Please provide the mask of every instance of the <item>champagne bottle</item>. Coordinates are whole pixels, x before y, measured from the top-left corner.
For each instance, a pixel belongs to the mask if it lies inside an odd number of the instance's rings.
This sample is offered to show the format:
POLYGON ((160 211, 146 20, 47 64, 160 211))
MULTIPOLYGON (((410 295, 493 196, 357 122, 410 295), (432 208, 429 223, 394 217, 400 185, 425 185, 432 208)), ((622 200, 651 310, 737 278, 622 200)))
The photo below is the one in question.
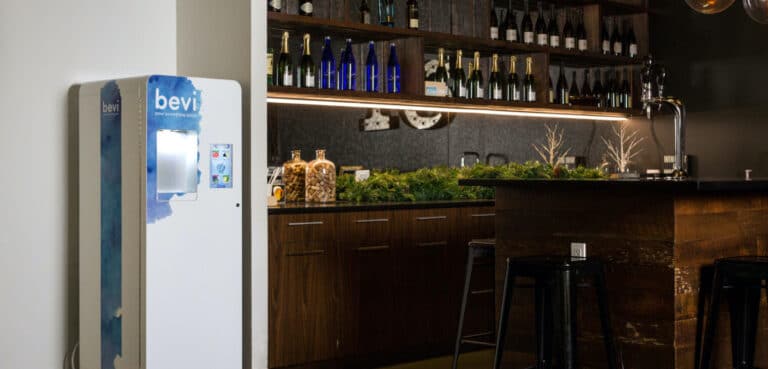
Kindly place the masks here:
POLYGON ((360 15, 361 23, 366 24, 371 24, 371 13, 370 8, 367 2, 367 0, 362 0, 360 7, 360 15))
POLYGON ((638 55, 638 46, 636 36, 632 25, 630 22, 628 30, 626 33, 626 37, 628 46, 628 56, 635 59, 638 55))
POLYGON ((299 13, 299 15, 308 16, 313 16, 313 5, 312 0, 300 0, 299 13))
POLYGON ((520 81, 516 71, 517 56, 510 56, 510 61, 509 74, 507 78, 506 91, 506 101, 521 101, 521 94, 520 81))
POLYGON ((390 53, 387 65, 387 93, 401 93, 401 69, 400 64, 397 57, 395 44, 391 42, 390 47, 390 53))
POLYGON ((584 23, 583 11, 579 11, 579 20, 576 31, 577 47, 579 51, 584 52, 588 50, 588 42, 586 30, 584 23))
POLYGON ((533 57, 526 57, 526 74, 523 85, 524 100, 528 102, 536 102, 536 94, 535 79, 532 70, 533 57))
POLYGON ((612 47, 608 31, 608 26, 605 18, 603 18, 601 29, 601 50, 602 54, 607 55, 611 54, 612 47))
POLYGON ((613 77, 613 73, 607 71, 606 86, 606 108, 618 108, 617 100, 617 96, 615 83, 613 77))
POLYGON ((590 99, 594 96, 590 87, 590 73, 589 69, 585 69, 584 72, 584 79, 581 90, 581 97, 584 99, 590 99))
POLYGON ((306 33, 303 37, 303 51, 298 70, 298 87, 305 88, 313 88, 316 86, 315 81, 315 66, 310 53, 310 34, 306 33))
POLYGON ((576 47, 576 36, 571 20, 571 14, 568 12, 566 12, 566 20, 563 33, 565 40, 565 48, 568 50, 574 50, 576 47))
POLYGON ((282 10, 282 0, 268 0, 268 11, 275 12, 281 12, 282 10))
POLYGON ((456 50, 456 62, 455 69, 453 72, 453 93, 454 97, 463 98, 467 98, 467 81, 466 76, 463 69, 462 62, 463 53, 462 50, 456 50))
POLYGON ((438 48, 438 66, 435 73, 431 76, 431 80, 435 82, 442 82, 448 84, 448 77, 447 70, 445 64, 445 54, 443 48, 438 48))
POLYGON ((506 41, 513 42, 519 42, 519 34, 515 12, 512 7, 511 0, 509 2, 509 7, 507 11, 506 17, 507 29, 506 27, 505 37, 506 41))
POLYGON ((553 83, 551 76, 549 76, 548 79, 548 88, 547 101, 550 105, 555 103, 556 95, 554 88, 553 83))
POLYGON ((525 3, 525 13, 522 20, 521 24, 521 28, 523 36, 523 42, 526 44, 534 44, 535 37, 532 20, 529 9, 528 0, 525 0, 524 5, 525 3))
POLYGON ((293 86, 293 66, 291 60, 288 43, 289 43, 289 33, 284 31, 282 38, 282 44, 277 66, 276 75, 277 86, 293 86))
POLYGON ((408 18, 408 29, 419 29, 419 8, 417 0, 407 0, 408 18))
POLYGON ((331 47, 331 41, 330 37, 325 37, 322 54, 320 72, 321 72, 320 81, 320 89, 337 89, 336 76, 336 66, 334 56, 331 47))
POLYGON ((619 24, 618 26, 619 20, 616 18, 614 18, 614 25, 613 30, 611 36, 611 42, 613 55, 620 56, 622 55, 622 51, 623 47, 622 42, 622 38, 619 29, 619 24))
POLYGON ((268 48, 267 53, 267 85, 270 86, 274 85, 274 49, 270 48, 268 48))
POLYGON ((492 54, 492 67, 488 83, 489 99, 496 100, 502 100, 503 98, 502 80, 499 71, 499 59, 498 54, 492 54))
POLYGON ((366 61, 365 80, 365 92, 378 92, 379 70, 378 60, 375 51, 375 45, 374 41, 370 41, 368 53, 366 61))
POLYGON ((351 39, 347 39, 344 54, 342 61, 343 66, 340 73, 340 84, 341 90, 356 90, 356 68, 357 66, 352 48, 352 43, 351 39))
POLYGON ((599 69, 595 71, 595 81, 592 90, 592 94, 596 101, 596 105, 601 108, 605 106, 605 92, 601 80, 601 72, 599 69))
POLYGON ((560 35, 559 28, 557 20, 557 15, 554 4, 552 4, 550 12, 550 19, 548 28, 549 40, 549 46, 556 48, 560 47, 560 35))
POLYGON ((472 64, 471 70, 470 77, 467 83, 468 85, 468 97, 475 99, 484 99, 484 93, 483 89, 484 79, 482 75, 482 71, 480 65, 480 53, 476 51, 474 54, 474 61, 472 64))
POLYGON ((496 14, 494 6, 491 6, 490 17, 490 38, 493 40, 498 40, 499 38, 499 26, 497 14, 496 14))
POLYGON ((569 105, 569 93, 567 81, 564 72, 564 67, 561 62, 557 84, 556 95, 556 103, 563 105, 569 105))
POLYGON ((541 0, 538 3, 538 12, 536 24, 536 44, 540 46, 548 46, 548 36, 547 31, 546 24, 544 20, 543 6, 541 0))
POLYGON ((572 76, 569 93, 569 103, 572 105, 578 102, 581 96, 578 86, 577 79, 577 75, 576 70, 572 71, 572 76))
POLYGON ((395 0, 379 0, 379 16, 380 24, 385 26, 394 27, 395 11, 395 0))

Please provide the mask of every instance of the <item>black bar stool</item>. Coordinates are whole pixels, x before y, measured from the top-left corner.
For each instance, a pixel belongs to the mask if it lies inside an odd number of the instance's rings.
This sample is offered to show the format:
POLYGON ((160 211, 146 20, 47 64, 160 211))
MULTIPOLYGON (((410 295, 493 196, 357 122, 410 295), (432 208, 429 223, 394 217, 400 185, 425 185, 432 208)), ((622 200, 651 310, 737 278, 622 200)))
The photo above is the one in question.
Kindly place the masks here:
POLYGON ((562 369, 572 369, 577 368, 576 349, 577 326, 576 321, 577 301, 576 297, 577 287, 577 279, 585 276, 593 278, 597 294, 599 311, 609 369, 616 369, 619 364, 611 325, 606 293, 604 264, 600 261, 592 258, 581 258, 566 256, 536 256, 532 257, 507 258, 506 263, 506 272, 494 362, 494 369, 500 368, 506 334, 508 318, 516 277, 527 277, 535 279, 535 295, 537 351, 537 369, 552 369, 553 305, 553 291, 560 294, 561 303, 560 310, 563 341, 560 352, 562 369))
POLYGON ((716 260, 708 312, 708 317, 705 322, 705 329, 702 341, 700 356, 697 368, 702 369, 707 369, 711 367, 711 358, 719 311, 720 295, 724 289, 730 290, 727 295, 730 313, 732 360, 732 368, 737 369, 750 369, 754 368, 755 339, 756 335, 761 291, 764 281, 768 280, 768 257, 754 256, 741 256, 716 260))
POLYGON ((468 243, 468 254, 465 272, 465 280, 459 318, 458 333, 457 332, 452 368, 457 369, 461 346, 465 343, 489 347, 495 347, 495 343, 476 340, 476 336, 463 337, 463 330, 465 315, 470 292, 470 286, 475 260, 479 258, 491 258, 495 257, 495 239, 484 239, 482 240, 474 240, 468 243))

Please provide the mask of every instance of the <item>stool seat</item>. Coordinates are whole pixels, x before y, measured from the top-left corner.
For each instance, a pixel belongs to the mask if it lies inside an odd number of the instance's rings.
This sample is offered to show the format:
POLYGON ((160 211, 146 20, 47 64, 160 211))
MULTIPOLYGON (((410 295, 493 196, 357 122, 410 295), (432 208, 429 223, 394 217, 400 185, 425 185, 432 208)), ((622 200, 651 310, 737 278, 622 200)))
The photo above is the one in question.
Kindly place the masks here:
POLYGON ((593 258, 566 256, 544 255, 542 256, 533 256, 519 257, 510 259, 510 264, 513 266, 534 266, 539 268, 556 269, 588 269, 602 267, 602 263, 599 259, 593 258))
POLYGON ((474 239, 476 240, 472 240, 467 244, 471 248, 495 248, 496 244, 496 240, 494 239, 474 239))

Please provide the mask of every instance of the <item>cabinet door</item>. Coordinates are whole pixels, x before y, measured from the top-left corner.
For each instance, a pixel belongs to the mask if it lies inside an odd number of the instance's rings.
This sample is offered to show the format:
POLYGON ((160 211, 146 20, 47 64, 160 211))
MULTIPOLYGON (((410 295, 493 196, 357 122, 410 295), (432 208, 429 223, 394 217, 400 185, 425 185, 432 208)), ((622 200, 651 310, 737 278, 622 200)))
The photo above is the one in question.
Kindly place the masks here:
POLYGON ((396 318, 394 311, 394 271, 393 250, 396 237, 392 237, 393 225, 392 212, 383 211, 379 212, 340 213, 338 220, 340 249, 341 255, 340 280, 342 295, 341 319, 342 329, 341 350, 344 356, 364 356, 369 354, 390 352, 393 348, 393 328, 392 323, 396 318))
MULTIPOLYGON (((492 340, 495 329, 495 297, 494 293, 495 277, 495 267, 494 260, 490 258, 485 260, 481 259, 475 261, 473 268, 473 275, 464 326, 464 336, 480 340, 492 340)), ((454 265, 461 265, 462 272, 457 282, 457 293, 452 297, 460 302, 464 280, 467 257, 468 243, 474 239, 489 239, 495 237, 495 212, 494 207, 469 207, 461 209, 460 219, 462 238, 461 247, 456 249, 461 251, 455 255, 454 265)))
POLYGON ((308 362, 331 359, 337 356, 338 328, 338 304, 336 271, 337 267, 337 253, 334 244, 335 219, 333 215, 325 214, 316 215, 305 214, 303 215, 273 215, 269 217, 269 299, 269 367, 281 367, 308 362))
POLYGON ((455 233, 456 209, 402 210, 402 230, 403 246, 397 253, 397 273, 396 286, 397 300, 396 311, 399 342, 410 349, 427 348, 439 349, 450 346, 451 336, 455 329, 455 323, 451 318, 459 308, 452 303, 451 295, 454 287, 450 259, 450 249, 455 243, 456 237, 455 233))

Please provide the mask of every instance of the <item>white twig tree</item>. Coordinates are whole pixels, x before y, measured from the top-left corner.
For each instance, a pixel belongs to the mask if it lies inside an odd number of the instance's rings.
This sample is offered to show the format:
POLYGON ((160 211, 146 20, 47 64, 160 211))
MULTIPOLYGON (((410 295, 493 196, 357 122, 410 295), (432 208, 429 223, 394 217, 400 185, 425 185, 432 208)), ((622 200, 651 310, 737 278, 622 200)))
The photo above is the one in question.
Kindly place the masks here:
POLYGON ((553 167, 553 168, 564 162, 564 158, 568 155, 571 149, 570 148, 564 149, 564 130, 560 128, 558 124, 547 124, 546 127, 545 143, 533 144, 533 147, 539 155, 543 161, 553 167))
POLYGON ((604 137, 600 137, 606 146, 605 160, 611 162, 620 173, 626 172, 628 167, 634 162, 634 160, 643 150, 638 146, 644 139, 644 137, 639 136, 639 132, 630 130, 628 124, 624 123, 620 125, 611 127, 616 140, 609 140, 604 137))

